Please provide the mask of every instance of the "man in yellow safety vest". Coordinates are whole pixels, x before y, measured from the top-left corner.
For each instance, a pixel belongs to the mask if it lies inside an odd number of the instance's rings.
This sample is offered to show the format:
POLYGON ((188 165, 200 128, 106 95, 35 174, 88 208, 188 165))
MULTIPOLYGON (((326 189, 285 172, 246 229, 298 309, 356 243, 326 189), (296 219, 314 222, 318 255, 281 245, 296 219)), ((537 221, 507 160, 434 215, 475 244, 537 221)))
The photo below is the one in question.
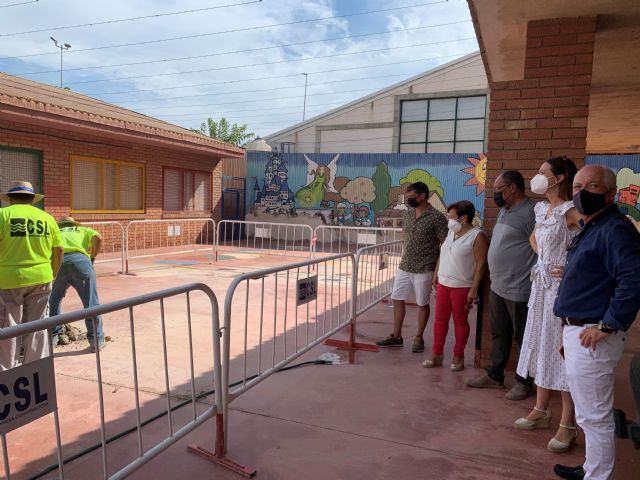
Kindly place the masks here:
MULTIPOLYGON (((6 191, 0 192, 0 199, 10 204, 0 210, 0 329, 43 318, 51 290, 51 285, 61 266, 63 259, 62 242, 59 229, 53 217, 32 204, 43 200, 43 195, 36 194, 30 182, 17 181, 6 191)), ((46 330, 25 335, 22 340, 24 351, 24 364, 49 355, 49 344, 46 330)), ((20 355, 18 338, 0 341, 0 371, 11 369, 19 365, 20 355)))
MULTIPOLYGON (((64 251, 64 263, 53 285, 49 306, 51 316, 59 314, 61 303, 69 287, 73 287, 78 294, 85 308, 99 305, 96 274, 92 264, 99 253, 102 245, 102 236, 96 231, 83 226, 71 217, 61 217, 58 222, 60 229, 64 251)), ((90 350, 94 353, 96 348, 102 349, 104 345, 104 337, 101 317, 85 319, 90 350), (94 319, 98 331, 94 333, 94 319)), ((53 344, 57 346, 61 327, 53 330, 53 344)))

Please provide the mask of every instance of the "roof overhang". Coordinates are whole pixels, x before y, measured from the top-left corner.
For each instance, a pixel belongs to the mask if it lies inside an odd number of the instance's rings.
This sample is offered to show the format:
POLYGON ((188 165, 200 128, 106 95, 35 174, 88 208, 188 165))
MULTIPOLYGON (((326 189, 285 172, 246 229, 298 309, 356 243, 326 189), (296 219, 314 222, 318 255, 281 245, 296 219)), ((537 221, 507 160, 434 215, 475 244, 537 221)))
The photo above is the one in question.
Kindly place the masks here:
POLYGON ((492 82, 523 79, 524 72, 527 28, 528 21, 560 18, 597 17, 597 24, 591 90, 589 121, 587 135, 587 152, 592 153, 640 153, 640 79, 640 2, 636 0, 582 0, 578 2, 565 2, 554 0, 521 1, 517 0, 468 0, 488 78, 492 82))
POLYGON ((4 104, 0 104, 0 119, 32 126, 36 125, 69 132, 90 135, 95 138, 104 138, 171 149, 219 158, 242 158, 245 152, 240 148, 226 149, 204 144, 199 144, 183 140, 176 133, 176 138, 171 138, 106 125, 93 123, 47 113, 35 112, 31 110, 4 104))

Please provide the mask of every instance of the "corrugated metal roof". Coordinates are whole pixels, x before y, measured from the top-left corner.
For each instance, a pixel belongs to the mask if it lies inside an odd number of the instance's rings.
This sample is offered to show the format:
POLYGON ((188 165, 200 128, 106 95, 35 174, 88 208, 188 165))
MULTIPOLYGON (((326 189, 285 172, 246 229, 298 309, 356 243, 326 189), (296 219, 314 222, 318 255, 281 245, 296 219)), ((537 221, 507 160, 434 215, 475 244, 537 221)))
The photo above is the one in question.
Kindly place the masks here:
POLYGON ((135 133, 145 134, 167 139, 185 142, 214 150, 217 154, 223 151, 232 156, 243 154, 243 149, 193 132, 187 129, 72 91, 10 75, 0 72, 0 115, 4 106, 10 106, 27 109, 35 113, 61 116, 78 121, 122 129, 135 133))

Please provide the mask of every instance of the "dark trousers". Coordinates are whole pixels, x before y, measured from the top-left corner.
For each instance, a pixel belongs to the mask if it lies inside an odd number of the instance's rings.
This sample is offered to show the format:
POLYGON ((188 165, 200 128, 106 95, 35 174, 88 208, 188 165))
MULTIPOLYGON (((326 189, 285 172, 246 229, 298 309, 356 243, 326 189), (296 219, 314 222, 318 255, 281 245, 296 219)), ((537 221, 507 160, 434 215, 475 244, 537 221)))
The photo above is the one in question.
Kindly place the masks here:
POLYGON ((636 353, 631 362, 630 371, 630 381, 636 405, 637 415, 636 423, 640 422, 640 352, 636 353))
MULTIPOLYGON (((492 334, 491 367, 487 369, 488 375, 493 379, 500 382, 504 382, 504 372, 510 357, 514 339, 519 353, 521 347, 526 324, 528 310, 527 302, 519 302, 506 299, 490 290, 490 321, 492 334)), ((516 374, 516 381, 528 385, 532 385, 532 377, 523 378, 516 374)))

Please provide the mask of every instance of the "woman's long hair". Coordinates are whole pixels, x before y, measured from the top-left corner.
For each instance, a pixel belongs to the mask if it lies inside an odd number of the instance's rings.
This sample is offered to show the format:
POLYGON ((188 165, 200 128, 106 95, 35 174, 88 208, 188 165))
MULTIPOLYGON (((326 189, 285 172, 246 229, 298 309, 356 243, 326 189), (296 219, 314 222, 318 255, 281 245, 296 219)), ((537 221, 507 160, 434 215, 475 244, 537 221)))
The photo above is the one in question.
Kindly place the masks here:
POLYGON ((552 173, 555 175, 564 175, 564 182, 559 187, 559 196, 565 200, 571 200, 573 196, 573 181, 577 172, 577 168, 574 162, 570 159, 564 156, 560 157, 553 157, 546 161, 550 166, 552 173))

